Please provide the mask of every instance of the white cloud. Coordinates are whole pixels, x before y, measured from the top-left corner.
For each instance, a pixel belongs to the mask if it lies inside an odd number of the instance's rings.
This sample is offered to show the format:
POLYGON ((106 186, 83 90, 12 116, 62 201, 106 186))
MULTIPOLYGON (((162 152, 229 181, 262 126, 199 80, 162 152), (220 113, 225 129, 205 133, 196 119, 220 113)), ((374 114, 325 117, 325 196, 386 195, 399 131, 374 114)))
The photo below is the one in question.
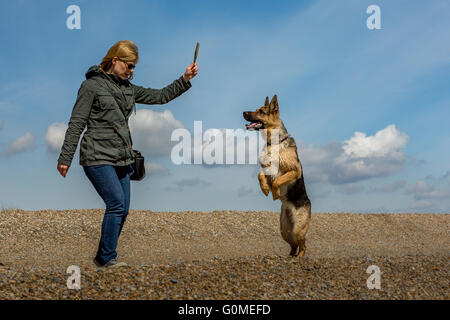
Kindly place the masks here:
POLYGON ((351 183, 375 177, 385 176, 402 170, 406 159, 406 156, 403 150, 410 138, 404 133, 400 131, 393 125, 389 125, 372 136, 368 136, 364 133, 360 132, 355 132, 354 136, 342 143, 336 142, 332 142, 322 147, 317 148, 311 145, 305 148, 299 148, 299 154, 300 160, 303 161, 305 166, 310 166, 310 173, 314 174, 308 178, 315 182, 329 181, 333 184, 351 183))
POLYGON ((11 143, 2 153, 3 156, 13 156, 13 155, 29 151, 33 149, 35 149, 35 138, 30 134, 32 133, 28 132, 25 135, 18 138, 11 143))
POLYGON ((178 128, 184 128, 181 122, 175 119, 171 111, 165 110, 162 112, 157 112, 147 109, 137 111, 136 115, 132 115, 129 120, 130 129, 132 131, 133 147, 150 156, 159 156, 170 155, 173 142, 171 142, 171 137, 172 131, 178 128))
POLYGON ((340 183, 353 182, 379 176, 386 176, 402 169, 406 158, 403 149, 409 141, 409 137, 404 133, 395 128, 395 125, 391 125, 381 130, 373 136, 366 136, 366 134, 360 132, 356 132, 353 137, 342 144, 343 153, 333 161, 332 171, 330 173, 330 181, 338 184, 340 183))
POLYGON ((379 131, 373 136, 366 136, 366 134, 361 132, 356 132, 352 138, 343 142, 344 156, 349 159, 380 157, 398 160, 404 160, 405 156, 401 149, 409 142, 409 137, 404 133, 400 131, 393 124, 388 126, 384 129, 379 131))
POLYGON ((65 133, 68 127, 67 124, 61 123, 52 123, 48 128, 45 136, 45 140, 47 144, 48 150, 55 153, 60 151, 64 141, 65 135, 65 133))

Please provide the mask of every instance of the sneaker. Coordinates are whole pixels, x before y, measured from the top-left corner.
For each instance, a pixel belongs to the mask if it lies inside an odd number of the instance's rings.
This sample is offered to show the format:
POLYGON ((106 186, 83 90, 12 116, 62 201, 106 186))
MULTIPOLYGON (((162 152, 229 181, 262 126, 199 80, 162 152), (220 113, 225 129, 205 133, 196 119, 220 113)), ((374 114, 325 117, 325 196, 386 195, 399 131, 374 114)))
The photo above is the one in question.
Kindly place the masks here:
POLYGON ((102 266, 96 259, 95 257, 93 260, 94 264, 98 267, 102 267, 102 266))
POLYGON ((115 267, 119 267, 128 266, 126 263, 122 262, 118 262, 116 258, 112 259, 106 263, 102 265, 94 258, 93 261, 96 266, 100 268, 115 267))
POLYGON ((122 262, 118 262, 116 258, 112 259, 102 266, 105 267, 118 267, 129 266, 126 263, 122 262))

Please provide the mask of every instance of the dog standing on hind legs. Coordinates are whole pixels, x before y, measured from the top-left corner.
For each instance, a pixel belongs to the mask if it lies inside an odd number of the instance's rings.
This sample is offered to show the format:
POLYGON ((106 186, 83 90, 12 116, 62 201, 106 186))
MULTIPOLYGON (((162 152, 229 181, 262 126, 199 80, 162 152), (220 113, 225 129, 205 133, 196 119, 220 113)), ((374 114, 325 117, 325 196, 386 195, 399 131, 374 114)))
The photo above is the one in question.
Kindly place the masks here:
POLYGON ((279 107, 276 94, 269 103, 269 97, 266 97, 265 104, 255 111, 248 111, 243 113, 244 119, 251 123, 246 125, 247 130, 261 130, 262 136, 267 142, 259 157, 262 169, 258 175, 259 184, 261 189, 266 196, 272 191, 273 200, 281 199, 282 204, 280 218, 280 230, 283 239, 290 244, 291 249, 290 256, 304 256, 306 249, 305 240, 311 217, 311 203, 307 195, 304 182, 302 166, 299 160, 297 152, 297 147, 294 140, 288 133, 282 121, 279 116, 279 107), (272 163, 278 163, 278 170, 273 170, 272 163))

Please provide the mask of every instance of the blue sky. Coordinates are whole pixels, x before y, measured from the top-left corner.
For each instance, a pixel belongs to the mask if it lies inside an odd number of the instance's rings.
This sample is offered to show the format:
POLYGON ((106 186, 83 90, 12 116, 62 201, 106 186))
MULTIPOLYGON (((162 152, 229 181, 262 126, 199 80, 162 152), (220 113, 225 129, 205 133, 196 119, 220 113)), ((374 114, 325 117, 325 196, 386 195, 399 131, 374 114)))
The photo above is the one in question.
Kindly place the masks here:
POLYGON ((146 118, 141 127, 134 127, 135 147, 141 149, 154 170, 144 181, 132 184, 132 208, 169 211, 230 209, 235 210, 279 210, 281 203, 261 194, 256 176, 259 169, 256 165, 207 166, 197 165, 174 166, 170 158, 170 131, 178 125, 193 131, 194 120, 202 120, 203 129, 245 128, 241 112, 262 106, 266 96, 278 95, 281 116, 289 132, 296 140, 303 166, 307 190, 315 212, 450 212, 450 206, 450 92, 450 4, 447 0, 423 1, 366 1, 362 0, 320 1, 135 1, 15 1, 2 4, 0 28, 2 43, 0 84, 0 204, 2 208, 41 209, 102 208, 103 204, 79 166, 78 151, 65 180, 56 170, 61 129, 52 131, 54 124, 67 124, 80 85, 88 68, 98 63, 114 43, 123 39, 134 40, 139 47, 140 57, 133 83, 151 88, 161 88, 180 76, 192 59, 196 41, 201 43, 198 61, 200 71, 188 92, 164 106, 137 105, 139 119, 146 118), (73 3, 81 8, 81 30, 68 30, 66 8, 73 3), (366 25, 368 5, 377 4, 381 10, 381 30, 369 30, 366 25))

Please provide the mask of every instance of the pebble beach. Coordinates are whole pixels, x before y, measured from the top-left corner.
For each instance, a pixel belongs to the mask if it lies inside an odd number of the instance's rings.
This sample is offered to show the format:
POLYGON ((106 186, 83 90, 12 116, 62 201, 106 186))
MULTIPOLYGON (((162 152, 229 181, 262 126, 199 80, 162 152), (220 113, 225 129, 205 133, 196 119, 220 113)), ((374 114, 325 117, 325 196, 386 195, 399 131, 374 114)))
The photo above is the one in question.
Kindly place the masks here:
POLYGON ((29 299, 72 299, 76 300, 107 299, 244 299, 293 300, 324 299, 341 300, 404 299, 411 300, 420 299, 447 300, 449 296, 450 278, 449 266, 450 214, 383 214, 313 213, 307 237, 305 257, 289 257, 289 245, 282 240, 279 230, 279 212, 263 211, 160 212, 131 210, 121 235, 117 249, 119 261, 127 262, 128 266, 117 268, 97 268, 92 261, 97 249, 104 209, 27 211, 9 209, 0 212, 0 300, 29 299), (80 289, 68 288, 69 266, 77 266, 80 271, 80 289), (368 279, 372 275, 367 271, 370 266, 376 266, 380 271, 380 288, 368 289, 368 279))

